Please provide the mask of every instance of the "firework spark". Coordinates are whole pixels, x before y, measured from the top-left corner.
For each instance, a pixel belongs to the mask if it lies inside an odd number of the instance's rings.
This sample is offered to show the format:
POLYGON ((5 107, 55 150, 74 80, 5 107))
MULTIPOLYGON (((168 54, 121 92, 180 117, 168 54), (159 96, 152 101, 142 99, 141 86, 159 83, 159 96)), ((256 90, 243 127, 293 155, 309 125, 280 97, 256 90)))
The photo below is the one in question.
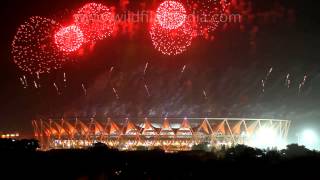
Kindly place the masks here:
POLYGON ((67 86, 67 82, 66 73, 64 71, 63 76, 64 80, 63 78, 64 84, 65 89, 67 86))
POLYGON ((37 79, 40 80, 40 73, 38 72, 36 72, 37 79))
POLYGON ((81 84, 84 95, 87 96, 87 90, 84 84, 83 83, 81 84))
POLYGON ((181 73, 182 74, 183 74, 186 68, 186 66, 185 64, 182 68, 181 73))
POLYGON ((25 75, 23 75, 23 78, 25 86, 28 87, 28 84, 27 79, 25 75))
POLYGON ((193 34, 192 36, 193 30, 191 24, 188 22, 185 23, 180 27, 176 29, 172 30, 162 28, 156 21, 151 27, 150 32, 151 37, 152 41, 154 47, 163 54, 166 55, 177 55, 182 53, 186 51, 189 46, 191 46, 192 38, 193 40, 193 34))
POLYGON ((116 89, 114 88, 113 87, 113 91, 116 97, 116 99, 120 99, 120 96, 118 94, 116 89))
POLYGON ((54 81, 53 86, 54 86, 57 93, 57 95, 61 95, 60 90, 59 92, 59 88, 55 82, 54 81))
POLYGON ((184 7, 180 2, 172 1, 163 1, 165 2, 161 3, 156 12, 156 21, 158 21, 161 27, 169 30, 176 29, 182 26, 186 20, 187 16, 186 11, 184 7))
POLYGON ((266 77, 266 81, 268 79, 271 74, 273 70, 273 67, 271 67, 267 73, 266 77))
POLYGON ((262 90, 263 94, 265 91, 265 80, 261 80, 262 90))
POLYGON ((53 35, 61 26, 54 20, 37 16, 33 16, 26 21, 18 28, 13 40, 12 45, 12 50, 13 60, 20 69, 31 74, 40 73, 48 73, 56 69, 60 68, 62 63, 68 58, 61 53, 61 52, 56 50, 53 39, 53 35))
POLYGON ((207 94, 205 90, 203 88, 203 95, 206 100, 207 98, 207 94))
POLYGON ((25 82, 23 78, 21 76, 19 79, 23 87, 23 88, 27 88, 27 85, 26 87, 25 82))
POLYGON ((286 76, 285 82, 285 86, 288 88, 290 88, 291 80, 290 79, 290 75, 289 72, 286 76))
POLYGON ((110 36, 114 29, 115 21, 114 15, 111 10, 108 7, 98 3, 89 3, 87 4, 86 4, 76 12, 73 16, 74 21, 77 26, 81 29, 84 34, 84 35, 86 42, 94 42, 98 40, 101 40, 108 36, 110 36))
POLYGON ((148 97, 151 97, 151 95, 149 91, 149 89, 146 83, 145 86, 144 86, 148 97))
POLYGON ((214 32, 218 27, 220 22, 219 21, 219 20, 215 18, 217 17, 223 13, 223 7, 221 1, 217 0, 188 0, 187 3, 188 10, 193 13, 196 26, 196 29, 197 35, 202 36, 206 36, 209 34, 214 32))
POLYGON ((37 83, 34 79, 34 86, 37 90, 39 88, 37 83))
POLYGON ((148 68, 148 64, 150 63, 147 62, 144 69, 144 74, 145 76, 148 68))
POLYGON ((299 84, 299 93, 300 93, 307 80, 307 77, 309 76, 305 75, 304 75, 303 79, 299 84))
POLYGON ((56 45, 60 51, 62 51, 68 53, 74 52, 80 49, 84 42, 84 37, 82 32, 79 27, 75 26, 77 25, 72 25, 70 26, 64 27, 59 30, 55 35, 55 41, 56 45))

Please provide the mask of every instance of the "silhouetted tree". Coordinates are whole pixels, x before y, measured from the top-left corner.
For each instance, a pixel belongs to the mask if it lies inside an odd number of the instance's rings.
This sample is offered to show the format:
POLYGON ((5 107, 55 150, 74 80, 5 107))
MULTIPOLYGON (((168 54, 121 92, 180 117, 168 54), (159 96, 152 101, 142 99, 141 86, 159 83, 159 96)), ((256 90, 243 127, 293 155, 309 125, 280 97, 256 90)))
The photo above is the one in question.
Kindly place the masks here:
POLYGON ((33 139, 29 140, 25 139, 21 140, 9 139, 1 139, 0 142, 0 150, 6 150, 23 151, 36 151, 40 146, 38 141, 33 139))
POLYGON ((267 151, 265 157, 266 160, 273 162, 277 162, 281 160, 282 158, 281 152, 274 150, 269 150, 271 151, 267 151))
POLYGON ((147 151, 149 149, 145 146, 138 146, 136 149, 136 150, 141 151, 147 151))
POLYGON ((304 146, 302 144, 301 146, 297 144, 289 144, 291 145, 287 145, 287 148, 281 151, 287 158, 302 157, 306 156, 312 152, 304 146))
POLYGON ((194 145, 192 146, 192 150, 195 151, 211 151, 211 149, 209 145, 209 143, 199 143, 201 144, 194 145))
POLYGON ((237 145, 233 147, 228 149, 227 150, 225 154, 225 158, 230 159, 236 160, 237 159, 254 159, 258 158, 263 157, 264 154, 263 154, 262 150, 253 148, 245 145, 237 145))

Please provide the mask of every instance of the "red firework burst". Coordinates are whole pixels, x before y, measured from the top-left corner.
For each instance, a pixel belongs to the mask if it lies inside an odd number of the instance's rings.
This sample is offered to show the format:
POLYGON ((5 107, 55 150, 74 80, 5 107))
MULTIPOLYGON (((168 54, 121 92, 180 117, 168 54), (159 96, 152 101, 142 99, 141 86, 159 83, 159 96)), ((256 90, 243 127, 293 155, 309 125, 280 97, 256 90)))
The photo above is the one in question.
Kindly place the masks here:
POLYGON ((55 35, 55 41, 56 45, 61 51, 70 53, 71 52, 77 51, 82 45, 84 43, 84 39, 83 34, 79 27, 75 26, 77 25, 72 25, 70 26, 64 27, 59 30, 55 35))
POLYGON ((114 15, 111 10, 107 7, 101 4, 95 3, 88 3, 78 10, 78 12, 73 15, 73 18, 75 23, 82 31, 87 42, 92 42, 103 39, 104 38, 108 36, 110 36, 113 31, 115 23, 114 15))
POLYGON ((151 27, 150 32, 152 42, 155 48, 163 54, 166 55, 177 55, 182 53, 186 51, 187 49, 191 44, 193 36, 193 30, 191 24, 192 23, 186 22, 180 27, 176 29, 171 30, 162 28, 163 27, 159 24, 155 22, 151 27))
POLYGON ((224 7, 225 3, 221 3, 227 0, 189 0, 187 6, 188 4, 188 9, 192 12, 193 12, 195 23, 196 21, 197 29, 197 34, 200 35, 206 35, 213 32, 218 28, 219 24, 219 19, 220 15, 224 12, 224 7))
POLYGON ((176 29, 183 25, 185 22, 187 17, 185 8, 184 8, 183 4, 180 3, 175 1, 163 1, 165 2, 161 3, 156 12, 156 21, 160 24, 162 28, 169 29, 176 29))
POLYGON ((21 69, 26 72, 33 74, 40 73, 49 73, 51 70, 60 68, 62 63, 67 59, 63 54, 55 48, 53 40, 53 35, 61 26, 55 21, 51 19, 46 18, 37 16, 33 16, 26 21, 18 28, 13 40, 12 45, 12 52, 13 60, 17 65, 21 69))

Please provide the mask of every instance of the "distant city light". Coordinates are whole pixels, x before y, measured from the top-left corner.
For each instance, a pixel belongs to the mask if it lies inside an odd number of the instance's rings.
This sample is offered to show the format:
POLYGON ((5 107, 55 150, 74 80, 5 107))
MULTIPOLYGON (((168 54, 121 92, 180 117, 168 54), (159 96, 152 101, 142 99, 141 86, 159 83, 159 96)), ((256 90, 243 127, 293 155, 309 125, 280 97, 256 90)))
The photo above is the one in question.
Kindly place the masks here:
POLYGON ((0 137, 3 139, 16 138, 20 136, 19 133, 7 133, 5 134, 1 134, 0 137))

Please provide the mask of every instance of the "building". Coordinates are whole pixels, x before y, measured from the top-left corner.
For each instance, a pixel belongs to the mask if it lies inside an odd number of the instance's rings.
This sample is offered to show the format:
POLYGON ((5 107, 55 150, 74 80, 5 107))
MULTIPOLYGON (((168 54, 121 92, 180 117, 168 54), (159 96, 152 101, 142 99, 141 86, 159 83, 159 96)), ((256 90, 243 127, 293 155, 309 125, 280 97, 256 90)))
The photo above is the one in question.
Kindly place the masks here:
POLYGON ((108 118, 104 120, 98 120, 94 118, 71 118, 69 119, 63 118, 61 119, 33 120, 34 134, 35 138, 39 140, 43 150, 66 148, 84 148, 92 145, 93 143, 100 142, 104 143, 110 147, 122 150, 134 150, 142 146, 149 149, 156 148, 160 148, 169 151, 174 151, 191 150, 192 146, 205 142, 209 146, 214 146, 218 148, 223 146, 228 147, 238 144, 244 144, 252 146, 256 146, 260 143, 267 146, 276 146, 281 142, 286 140, 290 125, 290 120, 264 119, 228 118, 169 118, 161 119, 157 118, 133 119, 129 119, 119 120, 108 118))

